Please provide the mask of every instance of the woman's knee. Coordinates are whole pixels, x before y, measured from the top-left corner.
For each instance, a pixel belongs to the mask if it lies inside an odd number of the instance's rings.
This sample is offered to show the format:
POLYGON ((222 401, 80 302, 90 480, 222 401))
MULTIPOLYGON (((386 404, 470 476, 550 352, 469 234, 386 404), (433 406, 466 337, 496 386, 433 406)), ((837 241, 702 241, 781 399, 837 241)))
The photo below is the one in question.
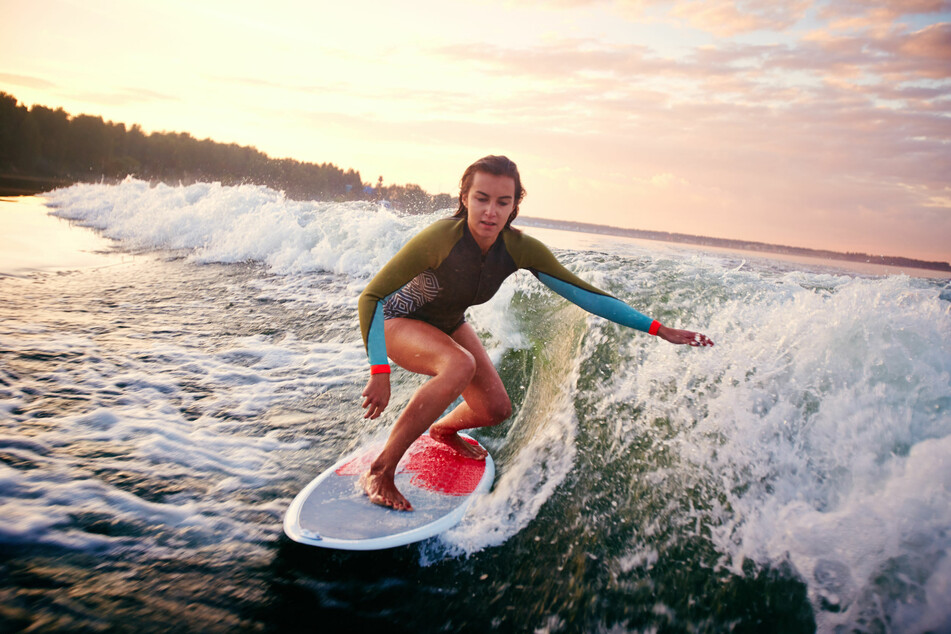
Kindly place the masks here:
POLYGON ((470 406, 476 411, 480 413, 485 420, 484 425, 497 425, 503 421, 507 420, 512 414, 512 402, 504 388, 496 390, 492 390, 486 393, 475 403, 470 402, 470 406))
POLYGON ((457 345, 455 349, 444 362, 440 374, 456 382, 460 394, 467 387, 474 377, 476 370, 476 362, 474 356, 467 350, 457 345))
POLYGON ((489 421, 489 425, 496 425, 508 419, 512 414, 512 404, 507 394, 503 392, 501 396, 492 399, 488 402, 484 404, 485 410, 485 414, 489 421))

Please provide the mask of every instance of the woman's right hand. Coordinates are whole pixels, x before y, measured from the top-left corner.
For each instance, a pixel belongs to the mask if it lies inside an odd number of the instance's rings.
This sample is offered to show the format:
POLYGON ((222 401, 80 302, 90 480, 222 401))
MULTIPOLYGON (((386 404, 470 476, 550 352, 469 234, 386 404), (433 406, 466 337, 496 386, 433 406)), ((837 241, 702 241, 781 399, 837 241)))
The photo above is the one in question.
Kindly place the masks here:
POLYGON ((672 329, 661 325, 657 333, 659 337, 671 343, 679 345, 685 344, 696 347, 702 347, 713 346, 714 342, 705 335, 701 333, 685 330, 672 329))
POLYGON ((387 373, 372 374, 362 395, 366 398, 362 407, 367 410, 363 418, 375 419, 380 416, 387 406, 390 396, 390 375, 387 373))

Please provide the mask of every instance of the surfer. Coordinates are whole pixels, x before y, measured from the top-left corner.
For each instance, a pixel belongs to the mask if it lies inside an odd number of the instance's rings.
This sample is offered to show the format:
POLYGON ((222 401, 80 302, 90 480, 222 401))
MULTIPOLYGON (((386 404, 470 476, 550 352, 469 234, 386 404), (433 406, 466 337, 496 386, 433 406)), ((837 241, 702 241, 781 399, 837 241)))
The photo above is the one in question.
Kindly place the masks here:
POLYGON ((486 156, 468 167, 461 180, 458 211, 450 218, 437 221, 412 238, 373 278, 359 298, 360 324, 371 367, 371 377, 362 395, 366 418, 378 418, 390 400, 389 359, 407 370, 432 377, 419 387, 397 419, 384 448, 359 481, 371 502, 399 510, 412 510, 412 505, 397 489, 394 479, 398 462, 413 442, 428 428, 431 436, 469 458, 484 459, 486 450, 465 442, 458 434, 460 430, 496 425, 511 416, 511 403, 502 382, 473 327, 464 320, 466 308, 489 301, 506 278, 519 269, 527 269, 551 289, 589 311, 616 322, 655 335, 671 343, 710 347, 714 343, 702 333, 668 328, 572 274, 562 266, 542 243, 510 227, 525 194, 516 164, 504 156, 486 156), (439 421, 435 420, 461 395, 464 401, 439 421))

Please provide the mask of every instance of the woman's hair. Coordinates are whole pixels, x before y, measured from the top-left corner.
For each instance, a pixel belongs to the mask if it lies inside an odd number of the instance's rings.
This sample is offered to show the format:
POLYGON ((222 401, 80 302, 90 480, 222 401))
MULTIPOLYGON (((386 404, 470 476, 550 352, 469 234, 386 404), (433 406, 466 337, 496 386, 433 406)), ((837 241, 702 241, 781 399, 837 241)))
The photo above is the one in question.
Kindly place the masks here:
POLYGON ((459 207, 453 218, 467 218, 468 211, 464 204, 477 172, 481 172, 497 176, 508 176, 514 180, 515 188, 515 197, 513 203, 513 209, 504 227, 508 229, 513 221, 517 216, 519 205, 526 193, 525 189, 522 187, 517 165, 505 156, 490 155, 477 160, 464 171, 460 184, 459 207))

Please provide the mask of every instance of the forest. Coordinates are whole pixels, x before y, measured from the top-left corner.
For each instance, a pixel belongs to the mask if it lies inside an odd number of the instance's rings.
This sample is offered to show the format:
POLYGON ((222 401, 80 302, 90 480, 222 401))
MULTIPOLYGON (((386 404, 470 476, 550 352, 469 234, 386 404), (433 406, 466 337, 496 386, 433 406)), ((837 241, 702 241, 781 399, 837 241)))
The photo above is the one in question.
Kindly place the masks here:
POLYGON ((137 123, 130 127, 85 114, 74 116, 62 110, 38 105, 27 108, 11 95, 0 91, 0 195, 28 195, 79 182, 117 181, 129 176, 149 181, 172 184, 199 182, 220 182, 225 185, 256 184, 283 191, 288 198, 299 200, 366 200, 386 202, 395 208, 410 213, 425 213, 454 206, 454 199, 448 194, 430 195, 416 184, 383 186, 382 176, 374 183, 363 183, 359 172, 352 169, 344 170, 330 163, 315 164, 289 159, 274 159, 252 147, 196 139, 186 132, 153 132, 147 135, 137 123))

